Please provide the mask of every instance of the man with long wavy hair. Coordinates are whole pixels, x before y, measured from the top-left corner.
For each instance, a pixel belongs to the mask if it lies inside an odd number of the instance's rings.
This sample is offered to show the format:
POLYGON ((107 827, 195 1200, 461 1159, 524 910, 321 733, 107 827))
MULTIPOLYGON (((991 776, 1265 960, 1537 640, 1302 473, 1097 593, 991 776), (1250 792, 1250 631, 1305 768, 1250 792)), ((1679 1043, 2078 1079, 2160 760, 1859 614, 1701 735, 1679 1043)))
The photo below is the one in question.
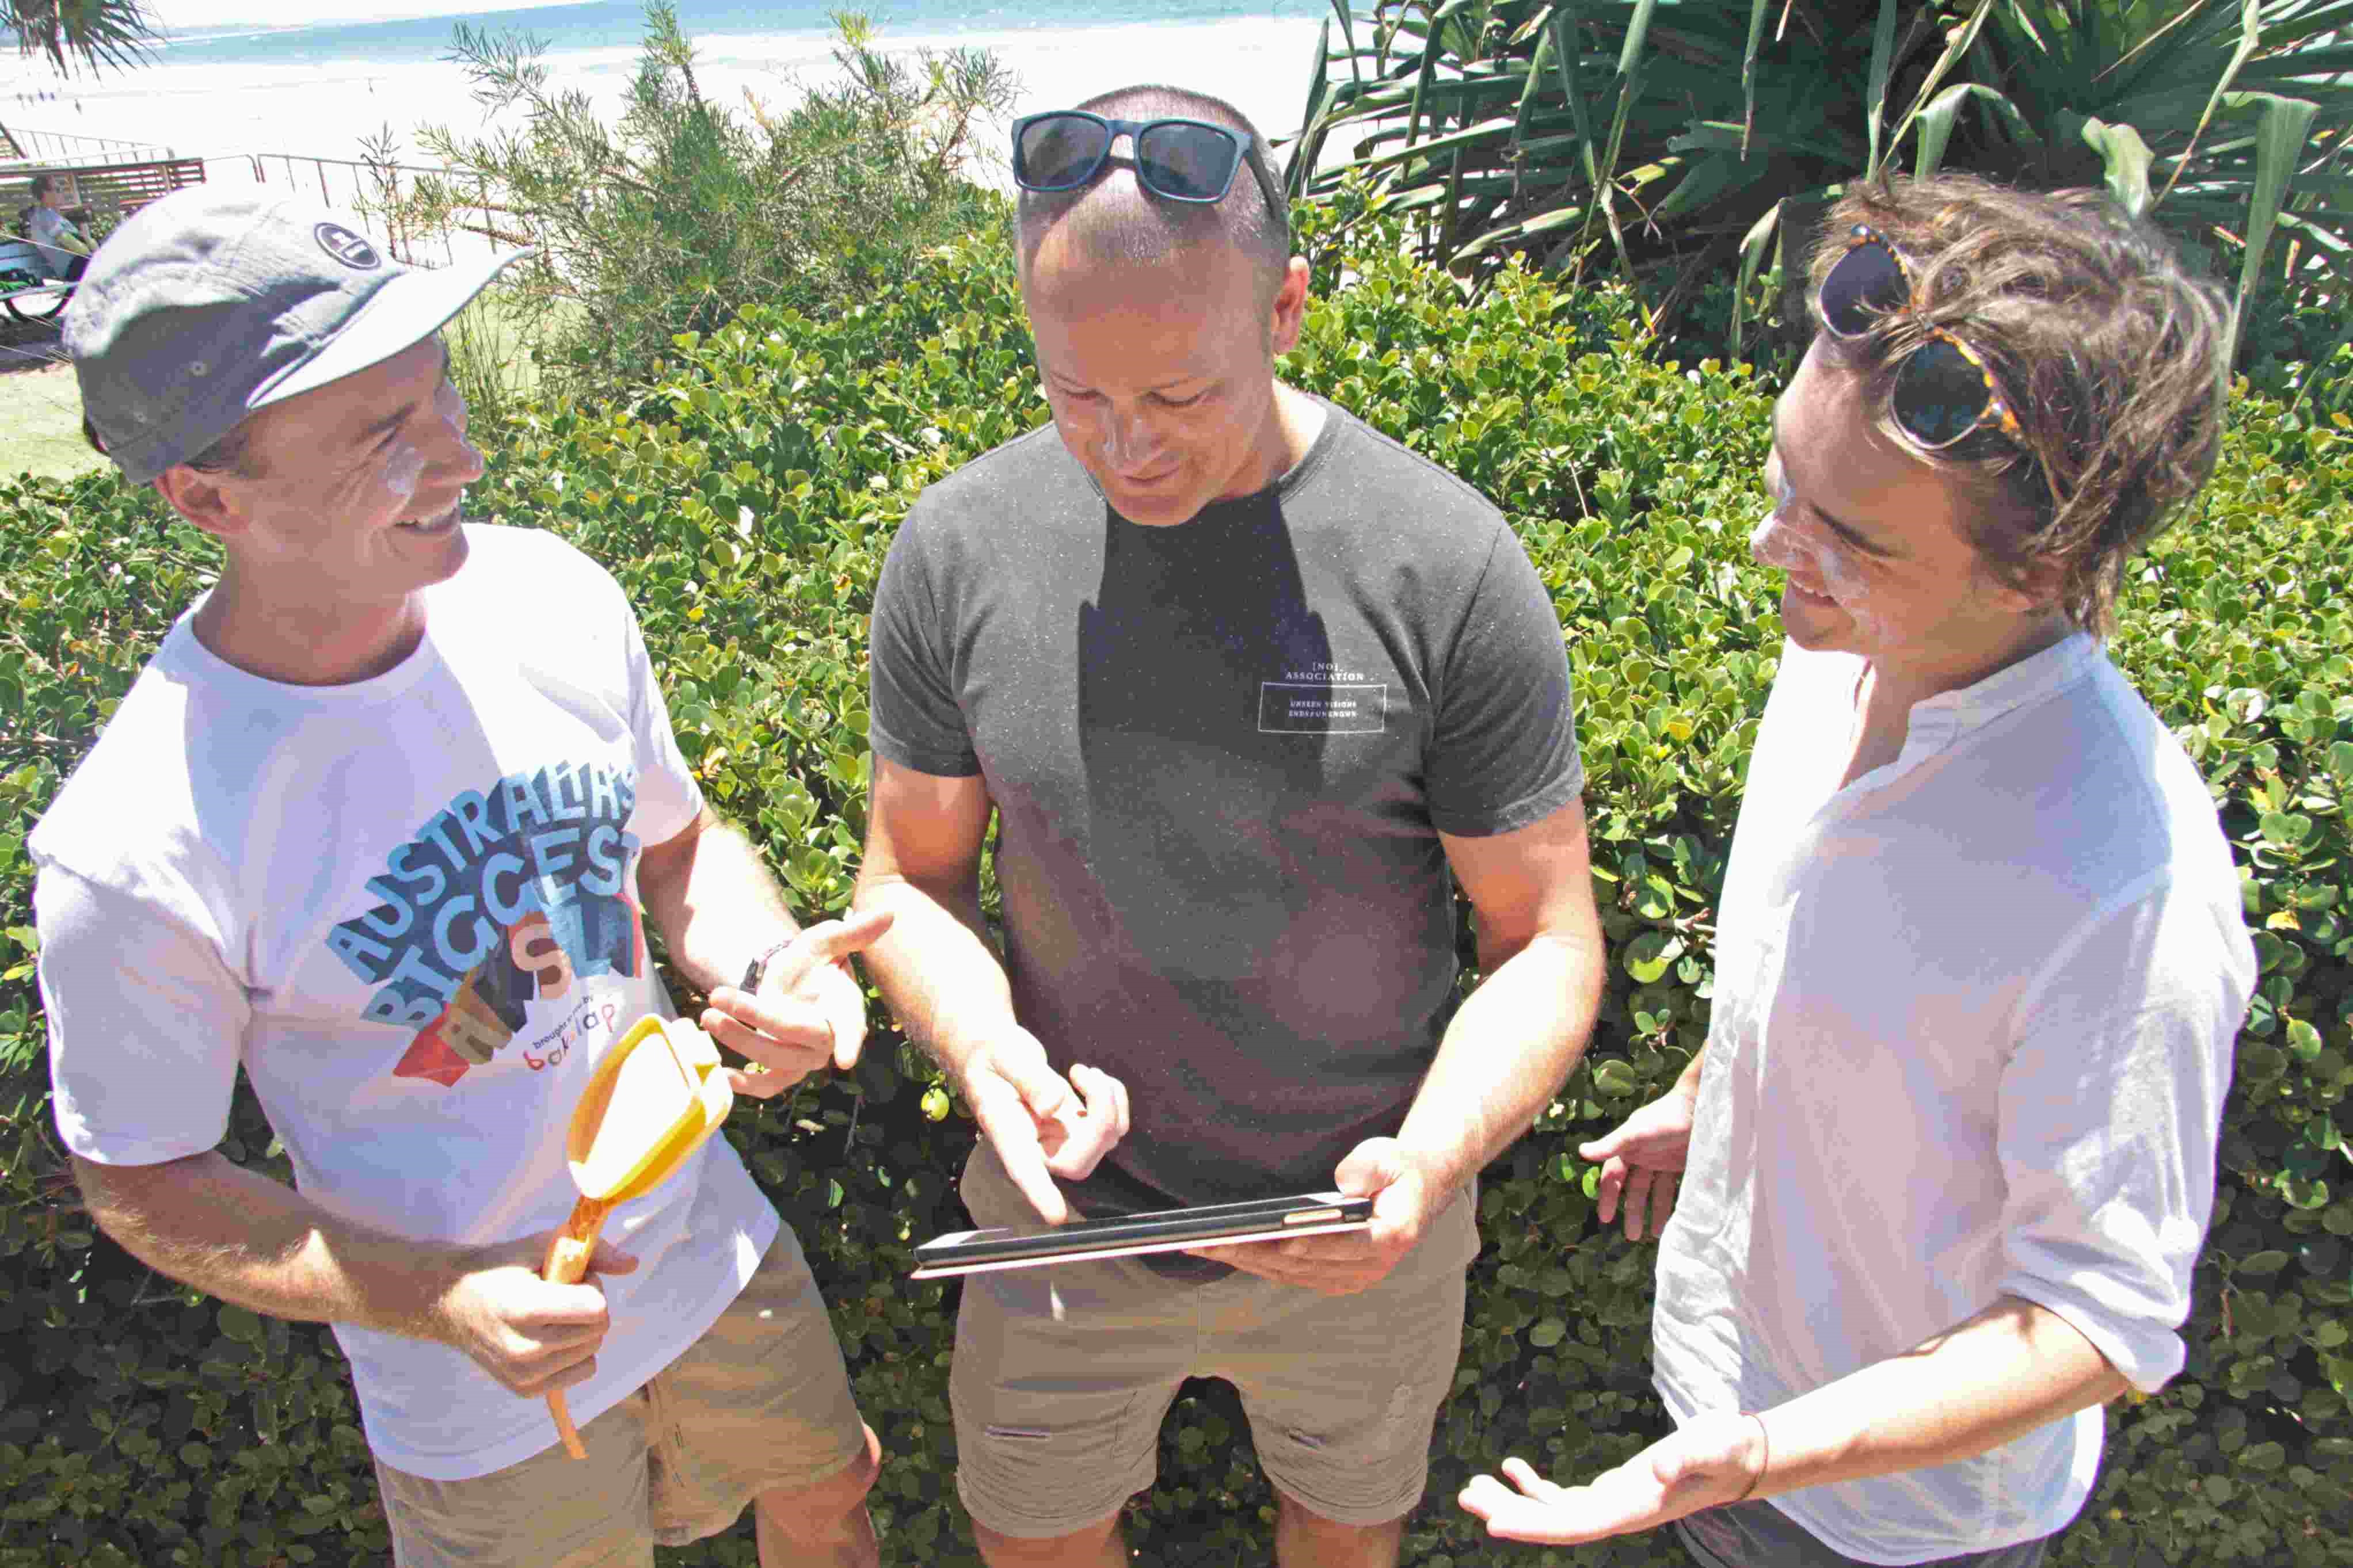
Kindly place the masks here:
POLYGON ((1720 907, 1711 1037, 1674 1089, 1593 1145, 1605 1224, 1622 1201, 1628 1237, 1660 1224, 1654 1376, 1680 1430, 1587 1486, 1556 1488, 1515 1458, 1461 1495, 1499 1537, 1568 1543, 1672 1522, 1704 1568, 1919 1563, 2030 1568, 2089 1495, 2103 1439, 2102 1403, 2131 1389, 2152 1393, 2180 1369, 2192 1271, 2211 1209, 2219 1117, 2255 970, 2232 861, 2197 770, 2103 648, 2124 563, 2205 483, 2219 449, 2225 311, 2156 234, 2090 192, 2028 195, 1952 176, 1853 192, 1834 208, 1812 268, 1817 334, 1778 407, 1757 560, 1787 573, 1780 609, 1788 643, 1757 742, 1720 907))

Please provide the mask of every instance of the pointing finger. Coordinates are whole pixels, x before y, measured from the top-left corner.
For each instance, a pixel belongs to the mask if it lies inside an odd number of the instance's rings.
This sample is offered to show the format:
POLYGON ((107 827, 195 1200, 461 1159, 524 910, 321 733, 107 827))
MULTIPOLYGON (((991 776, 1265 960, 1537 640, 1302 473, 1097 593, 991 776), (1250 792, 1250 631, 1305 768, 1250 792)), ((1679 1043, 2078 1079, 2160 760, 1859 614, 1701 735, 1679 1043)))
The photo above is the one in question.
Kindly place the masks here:
POLYGON ((777 959, 776 973, 790 990, 819 964, 838 962, 866 948, 888 931, 895 917, 891 910, 871 910, 843 918, 823 921, 805 929, 777 959))
POLYGON ((1008 1174, 1042 1220, 1058 1226, 1069 1218, 1069 1206, 1056 1186, 1038 1139, 1036 1124, 1015 1086, 993 1075, 976 1075, 967 1090, 973 1111, 1008 1174))

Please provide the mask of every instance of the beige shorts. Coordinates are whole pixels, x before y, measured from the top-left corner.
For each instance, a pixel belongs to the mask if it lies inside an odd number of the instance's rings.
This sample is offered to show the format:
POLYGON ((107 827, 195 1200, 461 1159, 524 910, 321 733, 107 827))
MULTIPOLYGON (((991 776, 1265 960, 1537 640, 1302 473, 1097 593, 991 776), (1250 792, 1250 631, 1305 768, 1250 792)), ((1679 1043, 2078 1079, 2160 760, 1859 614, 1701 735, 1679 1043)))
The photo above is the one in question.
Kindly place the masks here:
MULTIPOLYGON (((1347 1525, 1379 1525, 1407 1515, 1422 1498, 1434 1420, 1453 1383, 1464 1316, 1464 1272, 1479 1248, 1473 1205, 1467 1192, 1443 1211, 1419 1246, 1378 1286, 1336 1299, 1239 1272, 1204 1284, 1166 1279, 1136 1258, 970 1275, 965 1281, 950 1385, 959 1456, 957 1492, 975 1521, 1004 1536, 1032 1539, 1069 1534, 1102 1521, 1154 1483, 1159 1426, 1187 1377, 1224 1377, 1239 1390, 1261 1462, 1277 1489, 1326 1520, 1347 1525)), ((961 1192, 976 1225, 1005 1225, 1033 1216, 985 1141, 966 1166, 961 1192)))
POLYGON ((586 1459, 572 1460, 559 1445, 488 1476, 458 1481, 423 1479, 378 1462, 375 1468, 399 1568, 651 1568, 654 1545, 676 1546, 728 1529, 754 1497, 772 1489, 800 1490, 839 1473, 864 1450, 864 1431, 826 1310, 793 1231, 784 1225, 752 1279, 710 1330, 653 1380, 581 1429, 586 1459))

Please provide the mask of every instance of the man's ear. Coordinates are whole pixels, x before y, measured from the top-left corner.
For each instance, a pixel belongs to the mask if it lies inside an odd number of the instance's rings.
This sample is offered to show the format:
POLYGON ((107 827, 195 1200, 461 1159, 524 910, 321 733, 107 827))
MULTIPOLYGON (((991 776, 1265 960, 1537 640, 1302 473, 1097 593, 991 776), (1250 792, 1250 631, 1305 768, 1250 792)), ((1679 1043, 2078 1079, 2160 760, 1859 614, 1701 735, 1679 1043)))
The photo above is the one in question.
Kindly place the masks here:
POLYGON ((167 468, 150 483, 184 520, 203 531, 226 539, 241 530, 244 515, 221 481, 224 476, 207 473, 183 464, 167 468))
POLYGON ((1278 358, 1295 347, 1303 329, 1310 279, 1310 268, 1305 258, 1293 256, 1287 262, 1283 279, 1271 303, 1271 351, 1278 358))

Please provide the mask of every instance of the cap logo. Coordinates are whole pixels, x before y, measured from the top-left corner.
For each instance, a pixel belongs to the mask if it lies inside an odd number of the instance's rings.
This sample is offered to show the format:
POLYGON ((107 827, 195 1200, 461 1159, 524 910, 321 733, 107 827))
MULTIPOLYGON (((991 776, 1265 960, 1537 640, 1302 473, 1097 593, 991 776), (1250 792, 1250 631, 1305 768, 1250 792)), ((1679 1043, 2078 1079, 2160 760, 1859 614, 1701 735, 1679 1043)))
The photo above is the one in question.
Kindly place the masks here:
POLYGON ((381 258, 368 240, 342 225, 322 221, 314 227, 314 237, 318 244, 331 258, 350 268, 364 270, 375 269, 382 265, 381 258))

